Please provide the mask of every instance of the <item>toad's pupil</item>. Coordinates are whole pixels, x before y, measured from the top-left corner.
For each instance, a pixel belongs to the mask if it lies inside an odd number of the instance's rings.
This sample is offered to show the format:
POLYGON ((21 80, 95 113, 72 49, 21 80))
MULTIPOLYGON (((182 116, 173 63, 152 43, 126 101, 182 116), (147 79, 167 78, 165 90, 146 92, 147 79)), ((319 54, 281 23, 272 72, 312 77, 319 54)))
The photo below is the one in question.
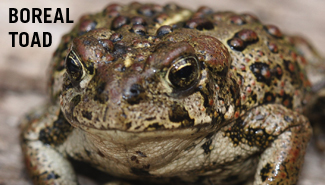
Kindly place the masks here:
POLYGON ((70 73, 74 74, 80 71, 80 69, 78 65, 76 65, 76 63, 70 56, 67 61, 67 67, 70 73))
POLYGON ((187 78, 192 74, 193 70, 193 66, 186 66, 177 71, 175 75, 178 77, 182 79, 186 79, 187 78))
POLYGON ((82 74, 80 73, 82 73, 81 69, 82 70, 80 65, 78 65, 77 60, 78 60, 75 56, 71 55, 69 55, 66 60, 66 65, 67 71, 71 78, 75 79, 73 80, 78 80, 80 79, 82 74))
POLYGON ((70 72, 73 73, 78 72, 79 71, 79 67, 75 64, 75 61, 71 58, 69 57, 67 62, 67 66, 70 72))

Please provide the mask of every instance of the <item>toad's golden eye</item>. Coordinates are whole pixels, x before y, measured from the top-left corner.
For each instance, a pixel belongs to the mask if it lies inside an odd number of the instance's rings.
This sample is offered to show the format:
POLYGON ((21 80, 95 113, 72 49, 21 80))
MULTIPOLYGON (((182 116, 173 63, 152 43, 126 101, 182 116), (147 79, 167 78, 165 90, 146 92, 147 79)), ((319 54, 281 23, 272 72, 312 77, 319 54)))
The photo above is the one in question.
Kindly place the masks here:
POLYGON ((77 82, 81 80, 83 76, 83 67, 78 57, 74 51, 72 49, 67 56, 65 60, 66 65, 66 69, 71 81, 73 82, 77 82))
POLYGON ((166 76, 166 80, 172 87, 182 89, 186 89, 190 87, 197 82, 200 73, 199 72, 199 66, 198 61, 195 57, 191 56, 182 58, 176 60, 173 64, 168 70, 166 76))

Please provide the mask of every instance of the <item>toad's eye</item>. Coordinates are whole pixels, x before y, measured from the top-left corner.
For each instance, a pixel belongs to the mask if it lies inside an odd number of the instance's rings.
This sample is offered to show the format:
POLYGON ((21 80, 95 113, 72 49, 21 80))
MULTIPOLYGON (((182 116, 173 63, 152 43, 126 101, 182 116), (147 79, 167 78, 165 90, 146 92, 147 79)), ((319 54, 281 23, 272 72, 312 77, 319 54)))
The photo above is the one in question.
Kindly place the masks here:
POLYGON ((195 57, 191 56, 190 57, 186 57, 178 59, 168 70, 166 76, 166 80, 172 87, 182 89, 186 89, 190 87, 198 81, 199 77, 199 66, 198 61, 195 57))
POLYGON ((83 67, 78 57, 72 49, 69 54, 67 56, 65 60, 66 65, 66 69, 71 81, 73 82, 77 82, 81 80, 83 76, 83 67))

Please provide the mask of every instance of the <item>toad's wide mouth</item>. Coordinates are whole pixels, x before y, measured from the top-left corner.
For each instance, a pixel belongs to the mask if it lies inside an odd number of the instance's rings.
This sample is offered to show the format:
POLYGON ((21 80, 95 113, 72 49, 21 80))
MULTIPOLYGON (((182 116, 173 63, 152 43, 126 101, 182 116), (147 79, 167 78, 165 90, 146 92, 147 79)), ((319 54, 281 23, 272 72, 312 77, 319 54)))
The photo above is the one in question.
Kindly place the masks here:
MULTIPOLYGON (((182 130, 195 130, 200 131, 198 130, 204 129, 213 130, 217 128, 217 126, 210 123, 201 123, 203 124, 185 126, 166 128, 165 124, 166 125, 170 125, 174 123, 157 123, 157 122, 148 126, 144 128, 138 128, 134 129, 130 128, 125 129, 121 128, 107 127, 107 128, 103 126, 98 128, 98 124, 88 125, 84 125, 73 121, 71 124, 72 125, 76 127, 80 128, 86 131, 90 130, 107 131, 112 131, 130 133, 135 133, 150 132, 154 133, 168 131, 176 132, 182 130)), ((122 122, 121 125, 123 125, 122 122)))
POLYGON ((195 117, 196 115, 193 116, 194 111, 185 110, 184 107, 173 107, 172 111, 167 108, 163 109, 157 106, 149 107, 140 103, 143 107, 139 108, 138 105, 136 108, 132 107, 123 108, 119 106, 108 108, 101 108, 97 106, 97 108, 91 109, 93 111, 88 111, 84 108, 87 103, 83 102, 78 104, 74 109, 70 109, 71 113, 64 110, 67 120, 75 127, 80 127, 86 130, 90 129, 103 130, 114 130, 128 132, 149 132, 169 130, 183 130, 189 128, 198 129, 208 127, 216 124, 211 124, 212 120, 209 116, 200 113, 201 116, 195 117), (149 112, 150 109, 151 114, 144 112, 149 112))

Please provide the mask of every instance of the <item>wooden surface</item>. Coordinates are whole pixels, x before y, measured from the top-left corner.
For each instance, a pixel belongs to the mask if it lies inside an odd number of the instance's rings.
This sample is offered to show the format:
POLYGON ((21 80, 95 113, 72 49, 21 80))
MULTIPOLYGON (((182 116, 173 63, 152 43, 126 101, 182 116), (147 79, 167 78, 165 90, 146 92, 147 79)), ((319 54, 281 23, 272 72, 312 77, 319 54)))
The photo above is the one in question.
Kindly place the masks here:
MULTIPOLYGON (((51 8, 55 11, 55 8, 70 8, 70 18, 76 22, 80 16, 85 13, 100 11, 110 2, 106 0, 89 1, 85 0, 66 1, 62 0, 53 1, 31 0, 27 1, 9 0, 1 0, 0 5, 0 37, 0 108, 0 185, 19 184, 25 185, 30 183, 24 170, 18 138, 19 134, 18 125, 18 120, 30 109, 45 102, 46 100, 45 79, 48 62, 59 41, 62 34, 69 31, 73 25, 71 24, 57 24, 21 23, 9 24, 9 8, 51 8), (18 32, 51 32, 53 37, 53 42, 52 46, 47 48, 29 47, 24 48, 17 46, 15 48, 11 47, 11 37, 8 32, 18 32)), ((271 1, 265 0, 230 0, 226 1, 218 0, 202 0, 198 1, 190 0, 178 0, 177 3, 194 10, 201 5, 205 5, 217 10, 229 10, 239 12, 250 12, 258 16, 261 21, 265 23, 278 25, 283 32, 303 35, 308 38, 324 57, 325 55, 325 1, 319 0, 297 0, 293 1, 275 0, 271 1)), ((325 184, 325 161, 324 156, 316 152, 311 144, 307 152, 305 165, 301 176, 300 185, 318 185, 325 184)), ((94 183, 81 177, 82 184, 89 184, 94 183)), ((158 0, 159 3, 164 4, 166 0, 158 0)), ((129 1, 123 1, 124 4, 129 1)))

